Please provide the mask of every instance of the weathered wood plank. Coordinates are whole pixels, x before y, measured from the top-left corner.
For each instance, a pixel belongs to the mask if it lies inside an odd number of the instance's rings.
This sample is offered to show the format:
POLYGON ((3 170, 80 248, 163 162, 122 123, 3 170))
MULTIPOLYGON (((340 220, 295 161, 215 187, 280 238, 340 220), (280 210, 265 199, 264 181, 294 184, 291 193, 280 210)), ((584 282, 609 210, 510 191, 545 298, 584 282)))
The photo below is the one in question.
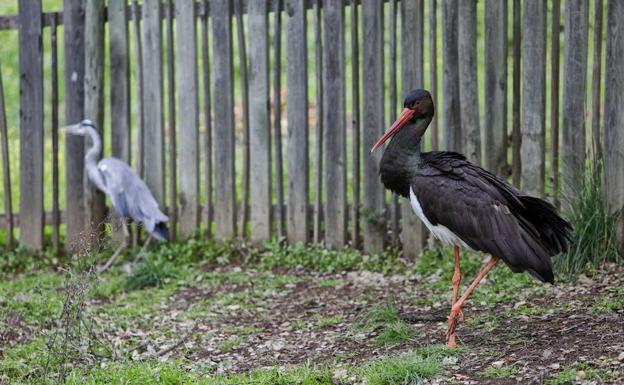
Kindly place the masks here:
MULTIPOLYGON (((178 189, 177 182, 178 178, 177 171, 177 135, 176 112, 176 87, 175 72, 176 64, 174 40, 174 18, 177 12, 174 8, 174 2, 170 0, 164 4, 164 11, 166 19, 166 40, 167 72, 166 76, 167 88, 167 99, 168 117, 166 133, 167 131, 168 147, 169 151, 167 159, 169 195, 168 196, 168 207, 171 208, 168 212, 169 222, 169 235, 171 240, 175 241, 177 237, 178 227, 178 205, 177 196, 178 189)), ((178 30, 186 28, 180 26, 180 21, 176 20, 176 26, 178 30)), ((185 98, 181 95, 186 91, 180 87, 182 91, 180 94, 180 99, 185 98)), ((188 151, 193 153, 193 146, 188 151)), ((189 24, 194 25, 194 20, 189 24)), ((183 114, 180 119, 184 119, 183 114)))
POLYGON ((239 226, 240 226, 238 234, 242 238, 246 238, 247 234, 247 224, 249 220, 249 210, 250 158, 250 154, 249 139, 250 135, 249 112, 249 91, 248 68, 249 64, 247 59, 246 42, 246 37, 243 18, 243 9, 242 0, 238 0, 236 8, 236 20, 238 45, 240 76, 240 83, 242 99, 242 128, 243 136, 242 140, 243 154, 241 201, 238 209, 240 214, 239 226))
POLYGON ((8 249, 12 249, 14 241, 13 236, 14 221, 13 217, 12 196, 11 187, 12 189, 10 170, 10 162, 8 140, 8 134, 6 117, 4 91, 2 79, 2 74, 0 69, 0 127, 2 161, 3 167, 4 210, 6 219, 5 224, 5 244, 8 249))
POLYGON ((19 17, 20 27, 19 31, 20 97, 20 244, 30 248, 41 248, 43 244, 43 140, 44 136, 43 123, 43 69, 42 46, 41 1, 19 2, 19 17))
POLYGON ((464 153, 469 160, 477 164, 481 164, 481 141, 479 117, 479 102, 477 72, 476 43, 476 1, 471 0, 458 2, 458 45, 459 75, 460 117, 464 143, 463 148, 464 153))
POLYGON ((602 60, 603 20, 604 8, 602 0, 595 0, 594 5, 594 49, 592 75, 592 112, 591 116, 592 122, 591 126, 592 130, 592 136, 593 148, 596 158, 602 157, 601 118, 601 80, 602 60))
POLYGON ((582 187, 585 164, 585 108, 586 92, 588 40, 588 0, 568 0, 566 3, 565 16, 564 72, 562 145, 561 151, 562 159, 562 189, 564 208, 570 212, 582 187))
POLYGON ((512 181, 514 186, 520 187, 521 175, 521 118, 521 57, 522 53, 521 48, 521 5, 520 0, 513 0, 513 69, 512 90, 513 94, 512 107, 512 181))
POLYGON ((457 34, 458 20, 458 7, 457 0, 444 0, 443 6, 443 107, 444 123, 445 146, 446 150, 455 151, 462 151, 462 131, 460 109, 458 47, 458 38, 457 34))
POLYGON ((323 81, 322 77, 323 71, 322 33, 321 20, 322 0, 316 0, 314 8, 315 53, 316 102, 316 141, 315 184, 315 206, 313 230, 313 242, 318 243, 321 241, 323 208, 323 118, 323 81))
POLYGON ((484 165, 486 169, 500 176, 504 176, 506 165, 507 117, 507 104, 506 100, 507 92, 507 1, 487 0, 485 7, 485 131, 484 145, 485 149, 484 165))
MULTIPOLYGON (((424 22, 423 1, 419 0, 401 1, 401 15, 402 25, 401 34, 402 56, 402 69, 401 80, 403 96, 413 89, 423 87, 424 79, 424 35, 423 28, 424 22)), ((401 240, 404 254, 407 258, 415 259, 423 248, 426 242, 426 231, 424 225, 415 215, 408 200, 402 199, 402 224, 401 240)), ((402 101, 401 99, 396 107, 401 107, 402 101)))
POLYGON ((369 155, 369 150, 383 132, 385 127, 384 108, 383 41, 383 2, 379 0, 371 0, 362 4, 362 20, 363 38, 362 61, 362 77, 364 98, 362 108, 363 113, 362 120, 363 152, 367 154, 364 158, 364 196, 363 205, 366 215, 362 216, 363 220, 363 229, 364 251, 371 253, 375 253, 383 251, 385 230, 384 211, 384 188, 379 179, 379 163, 382 152, 378 151, 369 155))
MULTIPOLYGON (((85 46, 84 37, 85 29, 85 0, 77 1, 65 0, 63 16, 64 30, 64 69, 65 77, 64 81, 65 93, 65 124, 74 124, 84 119, 84 96, 85 46)), ((85 226, 84 185, 84 138, 68 134, 65 138, 66 146, 65 150, 66 216, 66 247, 71 251, 77 251, 81 249, 80 238, 85 226)))
MULTIPOLYGON (((97 0, 87 0, 85 19, 85 75, 84 79, 85 99, 85 117, 93 121, 103 140, 104 110, 104 3, 97 0)), ((104 201, 104 194, 93 184, 85 178, 85 194, 86 220, 87 230, 97 236, 89 237, 90 241, 95 241, 102 232, 106 215, 104 201)), ((85 151, 92 145, 89 139, 85 143, 85 151)))
POLYGON ((234 135, 233 102, 232 33, 232 5, 231 0, 211 2, 211 10, 213 30, 213 65, 214 123, 215 153, 216 173, 215 186, 216 184, 215 207, 216 237, 220 239, 230 238, 235 235, 235 200, 234 135))
POLYGON ((108 5, 110 64, 110 77, 112 80, 110 86, 111 151, 112 155, 130 164, 131 156, 130 104, 130 82, 128 22, 127 13, 127 0, 111 0, 108 5))
MULTIPOLYGON (((434 106, 438 107, 438 73, 437 69, 438 65, 437 46, 437 0, 430 0, 429 5, 429 47, 430 69, 430 80, 429 90, 432 96, 434 106)), ((439 146, 439 127, 437 114, 435 114, 430 124, 429 134, 431 138, 431 146, 433 150, 438 150, 439 146)))
POLYGON ((165 180, 164 176, 165 162, 164 155, 163 104, 163 75, 162 40, 162 24, 161 20, 162 8, 160 0, 145 0, 142 7, 143 15, 143 33, 142 37, 143 67, 143 105, 150 108, 144 108, 143 114, 144 118, 144 133, 143 137, 145 182, 160 205, 164 207, 165 199, 165 180))
MULTIPOLYGON (((391 0, 389 4, 388 21, 388 27, 390 44, 389 47, 390 64, 388 69, 390 81, 389 94, 390 92, 390 115, 387 123, 391 125, 396 118, 398 105, 397 100, 397 41, 396 43, 397 4, 397 0, 391 0)), ((399 223, 401 214, 400 213, 401 208, 398 195, 393 192, 392 197, 391 223, 392 243, 392 247, 399 247, 400 237, 400 227, 399 223)), ((411 52, 407 52, 406 55, 411 55, 411 52)))
POLYGON ((350 8, 351 12, 351 29, 352 85, 352 163, 353 167, 352 174, 352 192, 351 219, 352 231, 351 238, 352 246, 356 248, 360 246, 360 221, 359 217, 360 203, 361 166, 360 151, 360 78, 359 64, 360 60, 359 51, 359 24, 358 7, 356 1, 353 1, 350 8))
POLYGON ((286 215, 284 205, 284 188, 283 165, 282 136, 282 131, 281 118, 282 114, 281 103, 281 43, 282 38, 281 13, 281 0, 276 0, 274 10, 275 14, 274 29, 274 71, 273 75, 274 81, 274 96, 273 100, 274 106, 274 121, 273 125, 275 160, 276 183, 277 225, 277 236, 281 238, 285 236, 286 215))
POLYGON ((560 19, 560 0, 553 0, 552 10, 551 33, 551 127, 551 166, 552 194, 555 204, 559 207, 559 118, 559 98, 560 70, 559 66, 560 58, 560 30, 561 26, 560 19))
POLYGON ((308 104, 307 95, 308 91, 307 72, 307 26, 304 0, 286 0, 286 11, 287 57, 287 88, 288 154, 288 227, 287 238, 290 243, 307 242, 309 235, 309 228, 307 207, 309 186, 308 135, 308 104))
POLYGON ((344 29, 344 6, 340 1, 325 0, 323 6, 323 127, 328 128, 323 132, 325 169, 324 173, 324 180, 327 193, 325 197, 325 239, 327 246, 335 248, 342 247, 346 242, 347 235, 346 228, 346 173, 345 96, 344 29))
POLYGON ((189 237, 197 229, 199 218, 199 159, 198 102, 197 45, 196 10, 192 3, 175 1, 176 16, 177 82, 179 122, 179 150, 180 184, 179 199, 181 208, 180 223, 180 235, 184 238, 189 237))
POLYGON ((143 85, 144 81, 143 74, 143 62, 141 24, 138 10, 139 6, 137 0, 133 0, 131 4, 133 17, 134 52, 135 56, 136 82, 136 110, 137 144, 136 163, 138 174, 142 177, 144 177, 144 147, 143 143, 144 131, 144 116, 143 109, 144 89, 143 85))
MULTIPOLYGON (((624 2, 616 0, 610 0, 607 9, 607 29, 605 79, 605 112, 604 145, 605 180, 605 196, 611 212, 621 211, 624 207, 624 151, 624 108, 624 65, 624 29, 622 29, 622 20, 624 20, 624 2)), ((620 246, 620 251, 624 253, 624 218, 620 214, 616 230, 620 246)))
MULTIPOLYGON (((58 109, 59 105, 58 82, 58 55, 57 22, 56 18, 54 18, 50 27, 50 43, 51 49, 50 53, 51 75, 51 128, 52 150, 52 242, 53 250, 56 255, 60 250, 60 219, 59 196, 59 148, 58 144, 59 138, 59 128, 58 109)), ((7 233, 12 235, 12 232, 7 233)))
POLYGON ((544 192, 544 182, 545 152, 544 148, 545 132, 544 126, 545 118, 545 90, 546 46, 546 2, 542 0, 525 0, 524 5, 523 19, 522 64, 522 95, 523 99, 522 120, 522 140, 521 151, 522 173, 521 182, 523 191, 531 195, 542 196, 544 192))
POLYGON ((250 134, 249 139, 250 161, 250 235, 252 242, 261 242, 270 238, 272 226, 271 219, 271 162, 270 158, 271 146, 271 136, 269 112, 269 82, 268 7, 265 0, 253 0, 249 2, 248 17, 250 39, 249 51, 250 69, 249 74, 250 108, 249 112, 250 134))
MULTIPOLYGON (((206 230, 206 236, 210 237, 212 233, 213 213, 213 187, 212 136, 212 116, 210 86, 210 64, 208 34, 208 12, 201 12, 201 37, 203 89, 204 105, 204 125, 205 129, 204 146, 204 161, 205 165, 204 174, 204 194, 205 198, 204 205, 205 209, 204 214, 206 230)), ((208 7, 208 0, 205 0, 202 4, 204 10, 208 7)))

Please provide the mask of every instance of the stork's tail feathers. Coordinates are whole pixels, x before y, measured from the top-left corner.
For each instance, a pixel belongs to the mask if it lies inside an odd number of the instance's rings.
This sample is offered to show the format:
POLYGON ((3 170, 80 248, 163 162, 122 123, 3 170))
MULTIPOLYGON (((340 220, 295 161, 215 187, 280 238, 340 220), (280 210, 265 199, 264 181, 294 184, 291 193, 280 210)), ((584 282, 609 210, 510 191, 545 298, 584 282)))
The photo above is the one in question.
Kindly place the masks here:
POLYGON ((572 228, 571 224, 559 216, 555 207, 547 201, 538 198, 527 196, 521 196, 520 199, 525 207, 525 211, 522 215, 536 227, 540 234, 540 239, 545 247, 549 252, 551 256, 568 251, 568 245, 572 240, 571 232, 572 228))
POLYGON ((159 222, 155 224, 154 229, 151 234, 153 237, 161 241, 168 241, 169 239, 169 235, 168 228, 166 222, 159 222))

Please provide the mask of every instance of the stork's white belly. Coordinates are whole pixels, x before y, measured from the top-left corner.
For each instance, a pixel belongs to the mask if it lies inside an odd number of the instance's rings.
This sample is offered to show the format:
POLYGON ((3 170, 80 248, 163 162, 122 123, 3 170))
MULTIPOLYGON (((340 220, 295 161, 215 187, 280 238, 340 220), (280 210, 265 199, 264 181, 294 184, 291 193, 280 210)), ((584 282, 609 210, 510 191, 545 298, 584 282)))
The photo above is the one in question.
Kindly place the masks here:
POLYGON ((410 187, 410 201, 412 208, 415 213, 425 225, 432 234, 436 238, 446 245, 454 245, 462 247, 469 248, 464 241, 449 229, 441 224, 435 225, 432 224, 425 215, 414 191, 410 187))

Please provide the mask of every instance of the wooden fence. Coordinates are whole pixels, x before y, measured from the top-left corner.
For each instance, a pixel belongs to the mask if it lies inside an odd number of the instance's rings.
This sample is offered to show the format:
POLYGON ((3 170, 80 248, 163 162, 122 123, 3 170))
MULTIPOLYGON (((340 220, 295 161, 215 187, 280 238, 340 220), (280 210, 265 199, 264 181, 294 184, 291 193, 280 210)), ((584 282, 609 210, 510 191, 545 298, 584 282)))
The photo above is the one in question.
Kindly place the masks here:
POLYGON ((51 245, 61 247, 61 233, 70 244, 106 219, 104 197, 86 182, 83 169, 85 145, 82 138, 59 138, 59 121, 67 125, 89 117, 104 134, 110 153, 134 165, 170 216, 173 237, 186 238, 201 227, 208 238, 242 237, 257 243, 279 235, 291 242, 321 242, 336 248, 349 243, 370 252, 378 252, 388 245, 402 245, 406 255, 416 255, 425 243, 425 231, 408 206, 384 191, 378 177, 379 152, 369 156, 369 148, 397 114, 403 92, 419 87, 431 89, 438 112, 428 134, 426 148, 457 150, 499 175, 508 176, 527 192, 557 200, 577 194, 573 182, 583 175, 587 153, 604 154, 607 198, 614 210, 624 206, 624 31, 624 1, 553 0, 465 1, 451 0, 295 0, 127 1, 65 0, 63 12, 43 12, 40 0, 20 1, 19 15, 0 16, 0 30, 19 29, 20 122, 7 122, 0 76, 0 133, 2 140, 5 242, 10 248, 19 226, 19 243, 36 249, 45 246, 44 226, 52 226, 51 245), (12 206, 11 185, 19 178, 19 214, 12 206), (44 165, 44 144, 50 142, 52 166, 44 165), (19 141, 10 141, 8 125, 19 126, 19 141), (10 161, 19 161, 19 175, 10 175, 10 161), (44 209, 44 194, 52 194, 51 212, 44 209), (49 52, 42 41, 45 28, 50 30, 49 52), (44 169, 52 172, 52 185, 44 185, 44 169), (19 159, 9 159, 12 145, 19 146, 19 159), (44 76, 44 57, 51 65, 51 77, 44 76), (64 172, 64 203, 58 189, 64 172), (563 41, 563 72, 559 62, 563 41), (59 152, 64 152, 64 164, 59 164, 59 152), (60 67, 59 48, 65 55, 60 67))

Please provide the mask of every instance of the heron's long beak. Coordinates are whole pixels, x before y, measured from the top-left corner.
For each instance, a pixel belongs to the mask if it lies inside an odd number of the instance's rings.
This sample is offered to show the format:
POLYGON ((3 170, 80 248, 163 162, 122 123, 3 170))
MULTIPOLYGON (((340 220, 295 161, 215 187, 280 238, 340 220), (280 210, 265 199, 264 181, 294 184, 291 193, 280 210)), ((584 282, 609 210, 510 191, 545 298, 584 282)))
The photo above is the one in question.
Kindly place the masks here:
POLYGON ((371 153, 381 146, 389 139, 393 136, 411 120, 416 111, 409 108, 404 108, 400 115, 382 137, 375 143, 371 149, 371 153))
POLYGON ((67 134, 78 134, 78 130, 80 126, 79 124, 73 124, 75 125, 71 125, 64 127, 63 126, 63 131, 67 134))

